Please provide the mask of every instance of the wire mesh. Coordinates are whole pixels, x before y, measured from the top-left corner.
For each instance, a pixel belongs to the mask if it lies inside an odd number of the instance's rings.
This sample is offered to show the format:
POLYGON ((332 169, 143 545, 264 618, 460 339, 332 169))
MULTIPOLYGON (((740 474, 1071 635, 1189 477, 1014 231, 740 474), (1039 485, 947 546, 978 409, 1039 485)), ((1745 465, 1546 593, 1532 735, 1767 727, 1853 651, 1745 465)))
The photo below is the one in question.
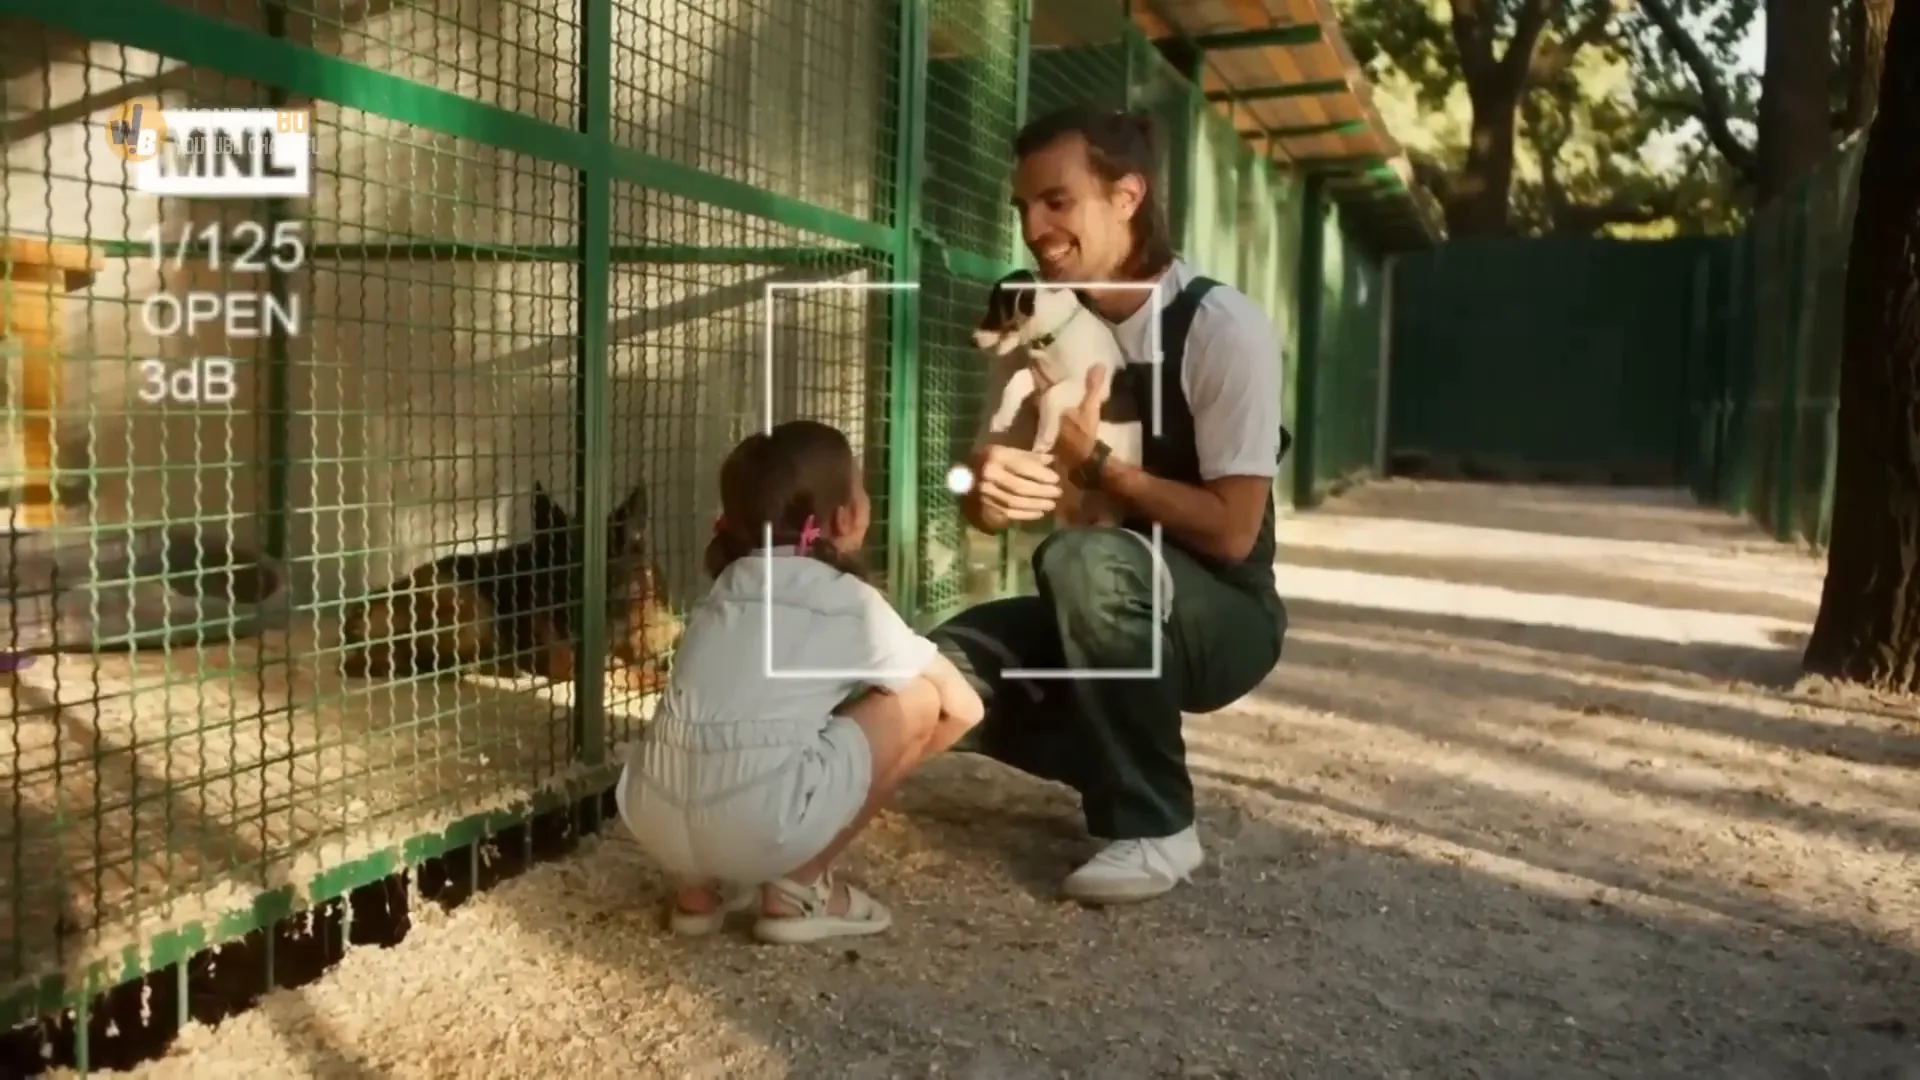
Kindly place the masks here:
POLYGON ((1720 336, 1725 352, 1729 430, 1711 470, 1716 490, 1705 492, 1727 509, 1751 514, 1780 538, 1825 545, 1831 509, 1846 268, 1864 139, 1854 139, 1793 189, 1756 214, 1733 249, 1728 281, 1727 328, 1720 336))
POLYGON ((1208 215, 1210 238, 1188 256, 1289 319, 1299 227, 1289 185, 1255 160, 1110 0, 731 0, 460 1, 432 6, 341 0, 190 0, 162 5, 19 0, 0 51, 7 112, 0 344, 7 362, 0 486, 9 492, 6 708, 13 721, 0 832, 0 1020, 42 1010, 325 898, 392 852, 526 810, 534 798, 591 794, 648 715, 689 601, 699 594, 721 456, 768 419, 821 418, 845 430, 861 454, 876 513, 868 562, 923 617, 1006 588, 1034 537, 992 541, 963 527, 944 475, 980 425, 985 364, 968 338, 991 280, 1024 257, 1008 201, 1011 139, 1022 116, 1076 102, 1146 107, 1169 121, 1163 192, 1194 128, 1210 129, 1217 182, 1169 212, 1208 215), (138 104, 153 118, 183 107, 305 110, 315 152, 310 196, 267 200, 160 197, 135 190, 108 128, 138 104))
POLYGON ((1232 128, 1231 122, 1219 112, 1207 109, 1196 119, 1190 206, 1186 207, 1187 241, 1183 255, 1217 279, 1239 287, 1244 279, 1240 272, 1241 230, 1241 161, 1250 151, 1232 128))
MULTIPOLYGON (((1204 98, 1196 87, 1175 69, 1152 43, 1138 33, 1128 33, 1125 39, 1126 73, 1128 80, 1129 108, 1147 113, 1154 119, 1161 150, 1155 180, 1160 191, 1172 202, 1177 161, 1189 156, 1187 130, 1193 118, 1206 109, 1204 98)), ((1169 215, 1176 213, 1177 207, 1167 205, 1169 215)))
POLYGON ((930 6, 925 201, 921 211, 930 249, 922 265, 920 303, 920 377, 918 606, 928 618, 999 592, 1004 570, 1003 547, 999 540, 967 527, 946 478, 951 465, 965 460, 985 417, 988 364, 970 339, 994 277, 1015 260, 1019 247, 1017 222, 1010 206, 1012 142, 1022 117, 1022 7, 1013 0, 938 0, 930 6))
POLYGON ((1695 471, 1682 449, 1690 419, 1696 270, 1722 240, 1704 238, 1646 242, 1562 236, 1527 240, 1473 238, 1400 259, 1394 276, 1390 442, 1396 456, 1434 469, 1513 479, 1674 484, 1695 471))
POLYGON ((891 221, 897 67, 892 4, 820 2, 705 8, 662 2, 610 4, 610 113, 586 117, 584 11, 505 4, 156 8, 126 28, 136 42, 243 29, 332 64, 342 101, 312 98, 200 67, 207 60, 98 41, 30 21, 31 41, 9 41, 6 189, 7 348, 8 652, 27 655, 4 689, 13 726, 0 864, 13 868, 0 926, 0 984, 26 987, 187 925, 227 926, 269 889, 305 889, 325 872, 461 818, 512 806, 582 776, 586 730, 616 746, 643 720, 678 631, 677 608, 697 592, 720 456, 766 418, 821 417, 846 430, 883 486, 893 459, 886 446, 888 323, 872 284, 892 277, 892 255, 855 241, 843 220, 891 221), (310 108, 314 154, 311 198, 268 201, 157 197, 134 190, 107 131, 135 103, 146 108, 310 108), (625 180, 589 211, 572 135, 592 122, 610 137, 614 166, 673 182, 676 164, 715 179, 709 202, 625 180), (772 220, 795 211, 763 196, 728 210, 724 180, 809 205, 836 236, 772 220), (383 96, 417 104, 413 122, 354 106, 383 96), (585 726, 574 705, 591 682, 606 713, 585 726), (586 551, 598 547, 600 586, 584 592, 586 551), (608 429, 607 453, 589 457, 583 431, 608 429), (583 308, 593 280, 603 281, 604 309, 583 308), (585 655, 587 626, 603 627, 601 650, 585 655), (585 521, 590 488, 610 513, 585 521), (602 260, 585 256, 594 231, 606 236, 602 260))
POLYGON ((1117 109, 1128 107, 1129 24, 1120 5, 1106 0, 1031 0, 1032 20, 1027 72, 1028 115, 1039 116, 1074 104, 1117 109))
POLYGON ((1319 423, 1315 424, 1314 486, 1321 489, 1364 472, 1374 464, 1379 395, 1381 391, 1381 306, 1383 299, 1378 261, 1345 234, 1337 214, 1328 219, 1318 363, 1322 371, 1317 387, 1319 423))
POLYGON ((613 30, 615 142, 659 157, 823 208, 879 222, 886 221, 894 206, 888 189, 895 134, 894 4, 863 0, 835 4, 820 0, 739 0, 717 6, 675 0, 616 0, 613 30))

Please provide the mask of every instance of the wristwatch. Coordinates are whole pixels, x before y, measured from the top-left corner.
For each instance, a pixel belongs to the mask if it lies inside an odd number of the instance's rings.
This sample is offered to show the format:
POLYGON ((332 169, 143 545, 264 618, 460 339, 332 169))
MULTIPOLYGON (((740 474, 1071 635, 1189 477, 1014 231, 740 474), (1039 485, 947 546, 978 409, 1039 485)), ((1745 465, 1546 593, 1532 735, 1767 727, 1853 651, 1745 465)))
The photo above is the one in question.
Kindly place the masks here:
POLYGON ((1111 447, 1103 441, 1096 440, 1087 457, 1074 472, 1072 479, 1076 486, 1084 490, 1097 490, 1102 486, 1104 466, 1111 452, 1111 447))

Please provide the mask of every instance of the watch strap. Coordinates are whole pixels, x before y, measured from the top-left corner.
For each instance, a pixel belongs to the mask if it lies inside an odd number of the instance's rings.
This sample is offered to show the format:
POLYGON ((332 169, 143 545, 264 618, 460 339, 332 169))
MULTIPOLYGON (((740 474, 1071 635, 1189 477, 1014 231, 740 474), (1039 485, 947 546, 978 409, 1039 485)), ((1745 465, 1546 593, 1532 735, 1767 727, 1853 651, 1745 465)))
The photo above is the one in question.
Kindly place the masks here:
POLYGON ((1096 440, 1087 458, 1075 471, 1073 479, 1075 484, 1085 490, 1096 490, 1101 486, 1104 466, 1111 452, 1111 447, 1103 441, 1096 440))

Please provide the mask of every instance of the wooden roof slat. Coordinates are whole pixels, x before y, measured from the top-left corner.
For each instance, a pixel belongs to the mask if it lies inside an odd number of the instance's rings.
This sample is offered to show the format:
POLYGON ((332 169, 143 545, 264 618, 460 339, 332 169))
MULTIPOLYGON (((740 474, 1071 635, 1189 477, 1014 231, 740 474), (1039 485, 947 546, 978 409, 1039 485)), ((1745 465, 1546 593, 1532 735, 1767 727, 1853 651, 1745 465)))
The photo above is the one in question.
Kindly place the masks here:
POLYGON ((1233 100, 1244 102, 1255 102, 1328 96, 1348 96, 1349 88, 1345 79, 1329 79, 1323 80, 1249 87, 1238 91, 1209 91, 1206 95, 1209 101, 1218 102, 1233 100))
POLYGON ((1316 44, 1322 40, 1323 29, 1317 22, 1301 25, 1271 26, 1258 29, 1199 35, 1193 39, 1195 45, 1206 52, 1221 52, 1245 49, 1262 49, 1279 46, 1295 46, 1316 44))
POLYGON ((1385 127, 1371 100, 1371 86, 1363 76, 1324 0, 1137 0, 1132 6, 1140 30, 1160 37, 1181 36, 1202 49, 1207 58, 1200 82, 1207 98, 1242 138, 1265 149, 1270 158, 1282 155, 1300 169, 1329 176, 1330 192, 1379 232, 1415 227, 1424 239, 1433 239, 1433 217, 1410 189, 1411 179, 1401 148, 1385 127), (1232 30, 1221 17, 1223 5, 1240 24, 1232 30))

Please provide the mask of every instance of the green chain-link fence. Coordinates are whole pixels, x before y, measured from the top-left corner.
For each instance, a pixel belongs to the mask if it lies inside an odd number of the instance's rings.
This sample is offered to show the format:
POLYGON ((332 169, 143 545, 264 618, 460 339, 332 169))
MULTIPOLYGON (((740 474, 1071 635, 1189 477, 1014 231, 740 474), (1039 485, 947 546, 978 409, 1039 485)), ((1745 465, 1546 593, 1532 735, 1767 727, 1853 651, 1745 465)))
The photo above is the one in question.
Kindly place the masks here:
POLYGON ((1708 239, 1643 242, 1550 236, 1542 239, 1473 238, 1400 259, 1395 268, 1389 446, 1402 466, 1501 478, 1676 483, 1687 473, 1679 454, 1692 354, 1697 269, 1724 241, 1708 239))
POLYGON ((11 682, 1 977, 16 1017, 185 955, 524 815, 605 788, 613 748, 636 732, 672 643, 675 607, 698 586, 719 455, 771 413, 833 420, 866 452, 887 537, 917 516, 895 451, 913 390, 897 360, 917 312, 910 293, 876 287, 911 279, 907 191, 922 124, 901 119, 926 58, 922 6, 885 3, 637 4, 293 7, 268 3, 189 7, 108 1, 97 5, 19 4, 9 26, 6 203, 12 513, 7 652, 29 654, 11 682), (186 106, 304 110, 315 149, 310 199, 164 199, 130 187, 129 147, 109 130, 186 106))
POLYGON ((475 1, 449 6, 256 0, 160 5, 134 0, 14 0, 5 45, 7 446, 0 473, 11 493, 8 713, 13 722, 0 827, 0 1023, 63 1007, 507 826, 606 789, 617 749, 643 725, 685 602, 698 592, 720 456, 765 418, 821 417, 847 431, 866 459, 881 582, 921 622, 1021 582, 1029 535, 996 541, 964 529, 944 477, 980 425, 985 366, 968 339, 990 281, 1025 258, 1009 203, 1008 146, 1022 116, 1075 101, 1132 103, 1162 116, 1171 138, 1163 175, 1189 258, 1266 304, 1289 344, 1289 419, 1297 367, 1318 387, 1316 472, 1359 467, 1374 415, 1380 361, 1361 312, 1379 302, 1372 263, 1328 224, 1302 233, 1303 186, 1257 156, 1109 0, 796 0, 692 5, 675 0, 475 1), (188 107, 310 110, 312 197, 263 200, 159 198, 131 186, 137 141, 116 143, 109 126, 188 107), (1297 289, 1305 237, 1341 257, 1297 289))
POLYGON ((1693 483, 1698 496, 1736 513, 1751 514, 1779 538, 1825 546, 1830 524, 1847 260, 1864 140, 1856 138, 1750 222, 1747 231, 1701 267, 1697 286, 1702 314, 1698 331, 1702 392, 1694 401, 1696 460, 1693 483))
POLYGON ((1342 231, 1339 213, 1329 214, 1324 227, 1315 362, 1310 371, 1313 399, 1302 398, 1300 429, 1303 437, 1301 501, 1311 500, 1343 481, 1372 471, 1378 464, 1381 402, 1386 389, 1381 361, 1384 344, 1386 301, 1379 262, 1342 231))
POLYGON ((1732 237, 1639 242, 1578 238, 1459 241, 1400 261, 1395 277, 1389 446, 1408 463, 1438 458, 1496 475, 1530 475, 1547 479, 1604 478, 1688 485, 1702 501, 1754 517, 1780 539, 1826 545, 1831 510, 1846 269, 1863 142, 1856 137, 1732 237))

